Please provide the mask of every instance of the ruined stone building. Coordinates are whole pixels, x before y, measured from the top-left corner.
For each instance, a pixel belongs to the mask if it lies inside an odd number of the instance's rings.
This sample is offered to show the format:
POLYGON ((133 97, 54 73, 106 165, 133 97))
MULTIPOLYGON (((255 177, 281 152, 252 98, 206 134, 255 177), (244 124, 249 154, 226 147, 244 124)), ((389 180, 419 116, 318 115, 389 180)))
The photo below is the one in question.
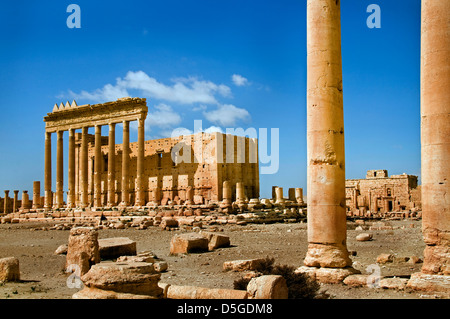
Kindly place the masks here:
POLYGON ((415 209, 420 209, 421 205, 420 198, 421 191, 417 176, 405 174, 388 176, 388 170, 368 170, 365 179, 348 179, 345 184, 346 188, 346 197, 347 213, 353 215, 360 216, 364 216, 366 212, 377 213, 384 213, 398 211, 405 211, 415 209))
POLYGON ((232 199, 235 199, 236 183, 241 183, 248 199, 259 197, 258 139, 219 133, 206 133, 202 132, 187 136, 144 141, 144 123, 148 110, 145 99, 137 98, 121 98, 116 101, 93 105, 77 105, 75 101, 65 104, 55 105, 53 111, 43 118, 46 124, 45 143, 45 176, 44 187, 45 193, 44 208, 78 207, 127 206, 162 205, 172 202, 179 204, 187 201, 193 204, 202 204, 221 201, 223 182, 228 181, 231 188, 232 199), (65 131, 69 131, 68 178, 67 203, 64 203, 63 174, 64 163, 63 152, 63 137, 65 131), (57 134, 56 174, 56 192, 52 191, 51 161, 51 133, 57 134), (129 135, 131 121, 137 121, 138 142, 130 143, 129 135), (115 129, 117 122, 123 125, 123 144, 115 144, 115 129), (109 136, 102 137, 101 126, 109 126, 109 136), (95 127, 95 135, 88 134, 88 127, 95 127))
MULTIPOLYGON (((222 200, 222 187, 224 181, 229 181, 232 189, 232 199, 235 200, 236 182, 242 182, 245 188, 245 193, 248 199, 259 198, 259 169, 257 161, 253 163, 249 161, 252 144, 258 142, 246 137, 232 136, 216 132, 212 133, 201 133, 173 138, 167 138, 145 141, 143 186, 145 190, 145 204, 166 205, 170 200, 178 204, 188 200, 187 192, 188 188, 192 188, 193 204, 203 204, 207 202, 218 202, 222 200), (238 152, 237 147, 231 150, 234 155, 232 159, 227 161, 227 138, 233 140, 233 145, 245 147, 245 158, 243 163, 238 163, 238 152), (215 150, 221 147, 216 143, 222 143, 222 154, 215 150), (183 152, 190 153, 187 157, 183 152), (223 155, 220 161, 219 155, 223 155)), ((102 206, 107 206, 108 164, 108 137, 103 137, 101 151, 101 182, 102 206)), ((137 166, 137 142, 130 143, 129 176, 128 182, 129 196, 129 202, 134 204, 136 197, 135 190, 137 166)), ((90 202, 94 200, 94 168, 95 156, 94 135, 88 135, 88 190, 90 202)), ((115 199, 113 205, 122 202, 121 196, 122 144, 115 144, 115 151, 115 199)), ((81 142, 81 133, 77 133, 75 139, 75 193, 80 195, 79 188, 81 175, 79 169, 81 142)), ((76 196, 76 202, 79 206, 80 196, 76 196)))

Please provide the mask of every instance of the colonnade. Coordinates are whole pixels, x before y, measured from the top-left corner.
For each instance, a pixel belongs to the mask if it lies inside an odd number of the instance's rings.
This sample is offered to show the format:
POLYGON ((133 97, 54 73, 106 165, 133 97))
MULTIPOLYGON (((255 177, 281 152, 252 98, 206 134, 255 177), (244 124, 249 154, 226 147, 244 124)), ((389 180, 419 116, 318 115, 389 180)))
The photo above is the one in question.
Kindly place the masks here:
MULTIPOLYGON (((102 152, 101 133, 102 125, 94 124, 95 132, 94 159, 94 194, 92 203, 89 202, 88 189, 88 132, 89 126, 83 126, 81 130, 80 167, 79 205, 77 205, 75 189, 75 128, 67 129, 69 135, 68 148, 68 183, 67 208, 73 208, 77 206, 84 208, 89 206, 96 207, 103 207, 101 197, 102 152)), ((129 197, 129 187, 130 133, 130 120, 123 120, 123 137, 121 189, 121 206, 145 206, 145 194, 143 188, 144 156, 144 138, 145 133, 144 118, 138 118, 138 139, 136 195, 136 203, 130 203, 129 197)), ((46 131, 45 136, 45 165, 44 188, 45 194, 44 209, 60 208, 64 207, 64 181, 63 134, 65 129, 56 131, 57 138, 56 165, 56 193, 55 200, 53 204, 52 177, 52 132, 46 131)), ((117 205, 115 201, 116 186, 115 161, 115 127, 118 122, 112 122, 107 125, 109 129, 108 140, 108 167, 107 206, 111 207, 117 205)))

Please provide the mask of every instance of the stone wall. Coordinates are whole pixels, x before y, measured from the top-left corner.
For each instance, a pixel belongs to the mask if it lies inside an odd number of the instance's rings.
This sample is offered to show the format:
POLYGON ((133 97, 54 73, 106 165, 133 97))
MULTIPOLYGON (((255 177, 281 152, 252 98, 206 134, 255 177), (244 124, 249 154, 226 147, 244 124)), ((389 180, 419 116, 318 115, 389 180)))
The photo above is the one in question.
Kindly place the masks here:
POLYGON ((415 210, 421 209, 420 196, 420 186, 418 186, 417 176, 404 174, 400 175, 394 175, 388 176, 387 170, 369 170, 366 175, 366 179, 354 179, 346 180, 346 202, 348 214, 363 216, 368 212, 375 213, 382 213, 415 210))
MULTIPOLYGON (((185 201, 188 187, 193 187, 193 199, 196 204, 202 204, 206 201, 218 202, 222 200, 222 184, 226 179, 230 182, 232 189, 233 201, 235 197, 236 182, 242 182, 245 186, 246 196, 250 199, 259 197, 259 169, 256 150, 256 162, 250 153, 250 143, 256 144, 258 140, 219 133, 198 133, 193 135, 145 141, 144 162, 144 177, 145 203, 154 202, 158 204, 165 204, 169 201, 185 201), (229 151, 231 155, 227 155, 227 137, 233 141, 234 151, 229 151), (242 157, 242 163, 239 162, 238 149, 241 142, 246 153, 242 157), (179 162, 175 164, 172 158, 172 152, 174 148, 179 162), (222 150, 217 146, 222 145, 222 150)), ((130 202, 134 204, 137 166, 137 154, 138 146, 135 142, 130 144, 129 178, 130 202)), ((102 191, 102 203, 106 204, 107 200, 108 166, 108 137, 102 137, 102 145, 101 149, 103 158, 102 165, 101 187, 102 191)), ((88 135, 88 179, 89 201, 92 202, 94 193, 94 135, 88 135)), ((116 203, 121 203, 122 144, 115 144, 115 173, 116 203)), ((75 138, 75 184, 76 202, 79 203, 80 199, 79 191, 80 185, 80 161, 81 133, 76 133, 75 138)))

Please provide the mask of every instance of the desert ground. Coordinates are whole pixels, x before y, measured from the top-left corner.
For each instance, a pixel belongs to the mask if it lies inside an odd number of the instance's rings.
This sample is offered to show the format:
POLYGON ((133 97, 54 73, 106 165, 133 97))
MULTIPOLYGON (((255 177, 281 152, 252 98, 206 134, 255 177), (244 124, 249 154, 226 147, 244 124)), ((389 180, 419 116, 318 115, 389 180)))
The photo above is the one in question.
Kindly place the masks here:
MULTIPOLYGON (((123 229, 99 229, 99 238, 127 237, 137 242, 137 252, 152 251, 158 258, 168 262, 168 270, 162 273, 161 282, 170 284, 233 289, 233 281, 243 275, 237 272, 224 272, 222 268, 225 261, 266 257, 274 257, 275 263, 302 267, 307 248, 307 225, 304 221, 292 223, 255 224, 239 225, 216 225, 214 229, 230 237, 231 247, 220 248, 210 252, 171 256, 169 254, 170 241, 173 235, 187 231, 182 229, 164 230, 157 226, 140 229, 131 227, 123 229)), ((67 244, 69 235, 69 226, 61 230, 52 229, 55 223, 24 222, 16 224, 0 224, 0 257, 17 257, 20 263, 21 281, 0 283, 0 299, 69 299, 80 289, 67 287, 68 274, 64 273, 65 255, 56 255, 55 251, 61 244, 67 244)), ((370 230, 370 225, 380 225, 379 221, 367 221, 362 225, 351 221, 347 222, 347 245, 352 254, 353 266, 364 274, 370 274, 366 270, 369 265, 376 265, 377 256, 383 253, 393 254, 396 258, 393 263, 379 264, 381 276, 408 278, 412 273, 420 271, 422 263, 413 263, 399 260, 403 257, 415 256, 423 259, 424 244, 421 232, 421 220, 406 220, 381 221, 392 229, 370 230), (361 242, 354 238, 362 232, 373 234, 372 240, 361 242)), ((434 294, 427 294, 414 291, 364 287, 352 288, 343 284, 322 284, 321 289, 334 299, 391 299, 440 298, 434 294)))

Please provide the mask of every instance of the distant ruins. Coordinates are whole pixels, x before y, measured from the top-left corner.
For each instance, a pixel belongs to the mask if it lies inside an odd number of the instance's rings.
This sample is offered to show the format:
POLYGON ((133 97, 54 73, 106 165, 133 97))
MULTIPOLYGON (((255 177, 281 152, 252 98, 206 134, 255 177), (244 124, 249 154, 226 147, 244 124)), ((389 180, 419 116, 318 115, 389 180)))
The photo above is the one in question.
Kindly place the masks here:
POLYGON ((367 170, 366 179, 347 179, 345 183, 346 191, 347 216, 383 217, 390 212, 394 212, 417 211, 421 209, 420 194, 421 196, 421 188, 418 184, 418 176, 404 174, 388 176, 388 170, 367 170))

